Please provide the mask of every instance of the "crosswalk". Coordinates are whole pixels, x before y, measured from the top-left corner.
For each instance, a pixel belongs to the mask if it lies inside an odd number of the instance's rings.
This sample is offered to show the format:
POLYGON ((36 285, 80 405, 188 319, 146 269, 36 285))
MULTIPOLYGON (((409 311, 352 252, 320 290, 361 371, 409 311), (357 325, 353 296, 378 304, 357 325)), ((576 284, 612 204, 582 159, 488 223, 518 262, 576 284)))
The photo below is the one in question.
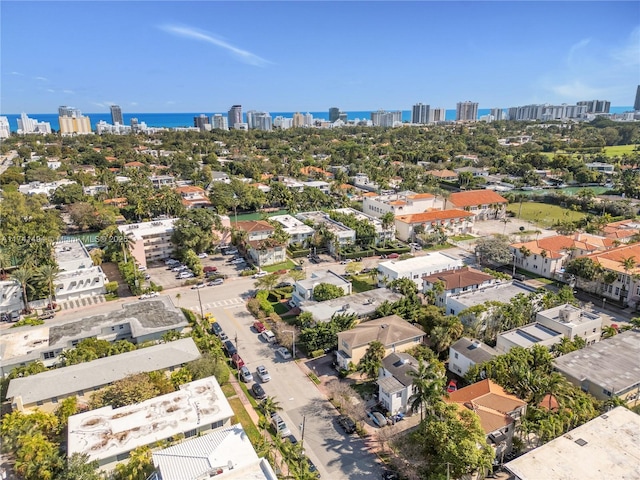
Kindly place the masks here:
POLYGON ((62 310, 66 310, 89 306, 96 305, 106 302, 104 295, 96 295, 94 296, 86 297, 75 299, 69 299, 62 301, 58 302, 62 310))
MULTIPOLYGON (((228 299, 207 303, 202 303, 202 309, 206 310, 214 308, 221 308, 225 309, 236 308, 244 305, 244 300, 238 296, 234 298, 228 299)), ((186 307, 193 310, 201 308, 199 304, 196 304, 186 307)))

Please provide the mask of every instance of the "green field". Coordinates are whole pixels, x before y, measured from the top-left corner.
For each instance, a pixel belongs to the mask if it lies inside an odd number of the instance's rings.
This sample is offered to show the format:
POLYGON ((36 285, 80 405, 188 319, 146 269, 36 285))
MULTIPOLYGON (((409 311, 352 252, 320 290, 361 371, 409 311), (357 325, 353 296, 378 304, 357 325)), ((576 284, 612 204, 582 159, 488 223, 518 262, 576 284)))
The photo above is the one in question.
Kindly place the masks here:
POLYGON ((585 214, 581 212, 577 212, 572 210, 553 205, 534 202, 523 202, 521 211, 519 203, 509 205, 507 211, 513 213, 517 218, 520 211, 520 218, 532 222, 541 227, 549 228, 557 222, 563 220, 577 221, 583 218, 585 214))
POLYGON ((605 155, 610 158, 613 157, 621 156, 625 154, 631 154, 637 147, 637 145, 622 145, 618 146, 614 146, 604 147, 605 155))

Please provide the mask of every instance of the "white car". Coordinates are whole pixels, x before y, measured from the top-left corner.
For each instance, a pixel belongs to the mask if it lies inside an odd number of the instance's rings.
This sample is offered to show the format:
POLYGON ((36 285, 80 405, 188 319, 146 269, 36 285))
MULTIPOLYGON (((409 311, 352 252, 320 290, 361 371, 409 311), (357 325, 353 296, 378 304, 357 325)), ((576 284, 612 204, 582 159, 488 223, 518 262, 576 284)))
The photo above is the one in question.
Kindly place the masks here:
POLYGON ((197 254, 198 258, 204 259, 202 258, 207 258, 208 256, 208 254, 204 252, 197 254))
POLYGON ((288 349, 285 347, 280 347, 276 349, 276 353, 284 360, 287 360, 292 358, 292 356, 288 349))
POLYGON ((265 330, 260 334, 262 337, 266 342, 271 343, 275 342, 276 338, 274 334, 271 330, 265 330))
POLYGON ((238 259, 233 260, 229 263, 236 265, 243 264, 247 262, 242 258, 238 258, 238 259))
POLYGON ((147 267, 142 265, 139 265, 138 268, 139 271, 146 271, 147 269, 147 267))
POLYGON ((420 244, 416 243, 410 243, 409 246, 415 250, 418 251, 422 250, 422 246, 420 244))
POLYGON ((190 272, 185 271, 180 273, 179 274, 176 278, 179 279, 185 279, 192 278, 195 276, 194 274, 190 272))
POLYGON ((270 374, 269 373, 265 366, 261 365, 257 367, 256 371, 258 376, 262 382, 267 382, 271 380, 270 374))
POLYGON ((254 279, 256 279, 261 278, 268 275, 268 272, 264 271, 260 271, 258 272, 251 277, 254 279))

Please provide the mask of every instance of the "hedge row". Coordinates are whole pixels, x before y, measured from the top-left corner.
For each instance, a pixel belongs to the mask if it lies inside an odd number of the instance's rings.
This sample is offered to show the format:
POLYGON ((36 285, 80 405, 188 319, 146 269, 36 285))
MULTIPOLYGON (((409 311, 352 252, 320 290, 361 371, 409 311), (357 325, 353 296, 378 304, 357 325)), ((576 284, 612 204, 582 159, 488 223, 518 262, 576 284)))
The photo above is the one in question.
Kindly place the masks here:
POLYGON ((305 258, 311 253, 311 249, 303 249, 297 250, 289 249, 288 247, 287 251, 288 255, 292 258, 305 258))
POLYGON ((411 247, 406 247, 390 248, 388 249, 375 247, 375 251, 380 255, 384 254, 395 253, 401 254, 402 253, 407 253, 411 251, 411 247))

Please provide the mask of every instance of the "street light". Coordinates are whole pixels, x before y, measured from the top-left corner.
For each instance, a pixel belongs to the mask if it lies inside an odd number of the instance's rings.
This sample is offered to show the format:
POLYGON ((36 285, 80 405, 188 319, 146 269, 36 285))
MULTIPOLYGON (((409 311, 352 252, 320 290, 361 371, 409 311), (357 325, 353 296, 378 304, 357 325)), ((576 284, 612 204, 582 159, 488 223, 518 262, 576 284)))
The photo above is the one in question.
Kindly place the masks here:
POLYGON ((201 316, 201 320, 205 319, 204 318, 203 308, 201 300, 200 291, 200 289, 198 288, 196 289, 199 303, 201 316))
POLYGON ((603 297, 602 302, 602 307, 604 310, 606 302, 606 298, 603 297))
POLYGON ((513 262, 513 267, 512 278, 515 278, 516 266, 516 254, 514 253, 512 254, 513 262))
POLYGON ((295 330, 283 330, 283 333, 292 333, 292 354, 294 361, 295 359, 295 330))

